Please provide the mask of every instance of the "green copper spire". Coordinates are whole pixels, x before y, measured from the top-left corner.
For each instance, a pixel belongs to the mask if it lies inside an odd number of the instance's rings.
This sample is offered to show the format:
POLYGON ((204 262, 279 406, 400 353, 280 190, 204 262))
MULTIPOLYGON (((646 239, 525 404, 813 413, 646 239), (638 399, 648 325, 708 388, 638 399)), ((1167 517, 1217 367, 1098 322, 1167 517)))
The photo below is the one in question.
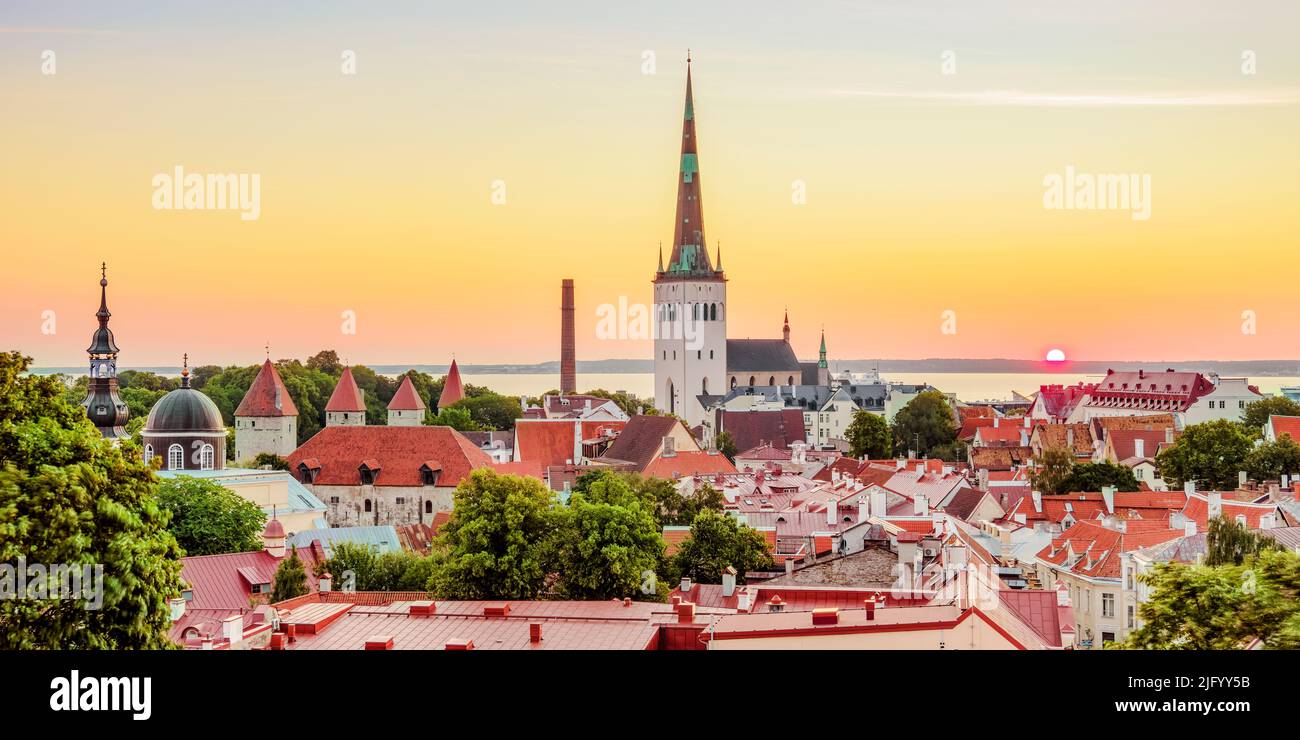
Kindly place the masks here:
POLYGON ((824 327, 821 333, 821 342, 820 346, 818 368, 828 368, 826 343, 825 338, 824 327))

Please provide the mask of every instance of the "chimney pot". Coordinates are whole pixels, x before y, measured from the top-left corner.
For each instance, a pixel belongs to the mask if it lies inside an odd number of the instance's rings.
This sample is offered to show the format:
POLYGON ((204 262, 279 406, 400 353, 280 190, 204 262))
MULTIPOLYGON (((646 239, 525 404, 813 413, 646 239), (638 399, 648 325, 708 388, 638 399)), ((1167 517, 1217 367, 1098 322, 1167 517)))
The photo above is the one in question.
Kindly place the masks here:
POLYGON ((542 624, 535 622, 529 624, 530 636, 530 643, 537 644, 542 641, 542 624))
POLYGON ((695 604, 691 602, 683 602, 677 606, 678 620, 679 623, 693 623, 695 615, 695 604))
POLYGON ((364 650, 392 650, 394 645, 394 637, 391 635, 373 635, 366 638, 364 646, 364 650))
POLYGON ((838 609, 833 607, 827 608, 817 608, 812 611, 812 624, 817 625, 833 625, 838 623, 838 609))

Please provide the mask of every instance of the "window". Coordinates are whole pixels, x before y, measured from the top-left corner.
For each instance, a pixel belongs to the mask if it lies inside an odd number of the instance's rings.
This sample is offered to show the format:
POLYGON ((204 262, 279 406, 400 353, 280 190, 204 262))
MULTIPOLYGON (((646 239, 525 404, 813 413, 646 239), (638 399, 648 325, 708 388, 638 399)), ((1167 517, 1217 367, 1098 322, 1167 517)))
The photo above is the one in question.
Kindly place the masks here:
POLYGON ((405 498, 403 497, 396 497, 395 502, 398 506, 406 504, 405 503, 405 498))
POLYGON ((1115 641, 1115 633, 1111 632, 1102 632, 1102 643, 1110 643, 1115 641))
POLYGON ((702 358, 702 350, 697 350, 697 360, 703 359, 702 358))
POLYGON ((143 459, 145 463, 148 463, 154 455, 152 445, 147 445, 145 446, 143 459))
POLYGON ((432 501, 430 500, 426 500, 424 503, 424 512, 428 514, 433 514, 432 501))
POLYGON ((771 386, 775 386, 776 384, 775 378, 774 376, 770 376, 768 385, 771 386))
POLYGON ((372 512, 372 503, 370 499, 364 499, 364 512, 372 512))
POLYGON ((1102 593, 1102 616, 1105 618, 1113 618, 1115 615, 1115 596, 1111 593, 1102 593))
POLYGON ((749 386, 755 386, 756 384, 756 380, 755 376, 750 376, 749 381, 749 386))
POLYGON ((1238 403, 1238 408, 1240 409, 1244 409, 1246 404, 1244 400, 1239 400, 1238 403))
POLYGON ((204 443, 200 449, 200 470, 214 470, 214 449, 212 445, 204 443))
POLYGON ((339 497, 337 496, 332 496, 331 499, 331 504, 338 504, 339 502, 339 497))
POLYGON ((1135 625, 1135 610, 1134 606, 1130 605, 1126 607, 1127 616, 1126 619, 1126 625, 1127 629, 1134 629, 1135 625))
POLYGON ((183 469, 183 448, 178 444, 171 444, 168 449, 168 454, 167 461, 169 470, 176 470, 183 469))
POLYGON ((711 360, 714 359, 714 350, 710 350, 710 358, 711 360))

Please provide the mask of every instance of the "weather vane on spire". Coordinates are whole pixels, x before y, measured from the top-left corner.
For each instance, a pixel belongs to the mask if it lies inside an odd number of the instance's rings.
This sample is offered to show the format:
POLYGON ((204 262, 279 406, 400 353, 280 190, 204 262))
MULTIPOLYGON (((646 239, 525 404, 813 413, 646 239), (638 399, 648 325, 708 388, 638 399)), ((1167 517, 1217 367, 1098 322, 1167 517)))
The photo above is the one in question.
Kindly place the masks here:
POLYGON ((106 278, 106 262, 102 262, 101 265, 101 276, 102 278, 106 278))

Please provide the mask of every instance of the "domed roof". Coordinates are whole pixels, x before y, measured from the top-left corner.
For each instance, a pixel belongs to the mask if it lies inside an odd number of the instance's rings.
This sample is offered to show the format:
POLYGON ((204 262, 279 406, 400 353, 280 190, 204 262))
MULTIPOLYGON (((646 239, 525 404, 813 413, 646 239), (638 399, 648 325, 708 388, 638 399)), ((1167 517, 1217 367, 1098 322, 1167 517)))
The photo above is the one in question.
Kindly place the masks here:
POLYGON ((225 432, 226 428, 220 411, 214 402, 201 392, 186 385, 164 395, 150 410, 144 431, 146 435, 152 432, 225 432))
POLYGON ((268 521, 263 533, 263 538, 280 538, 285 537, 285 531, 281 522, 277 518, 273 518, 268 521))

